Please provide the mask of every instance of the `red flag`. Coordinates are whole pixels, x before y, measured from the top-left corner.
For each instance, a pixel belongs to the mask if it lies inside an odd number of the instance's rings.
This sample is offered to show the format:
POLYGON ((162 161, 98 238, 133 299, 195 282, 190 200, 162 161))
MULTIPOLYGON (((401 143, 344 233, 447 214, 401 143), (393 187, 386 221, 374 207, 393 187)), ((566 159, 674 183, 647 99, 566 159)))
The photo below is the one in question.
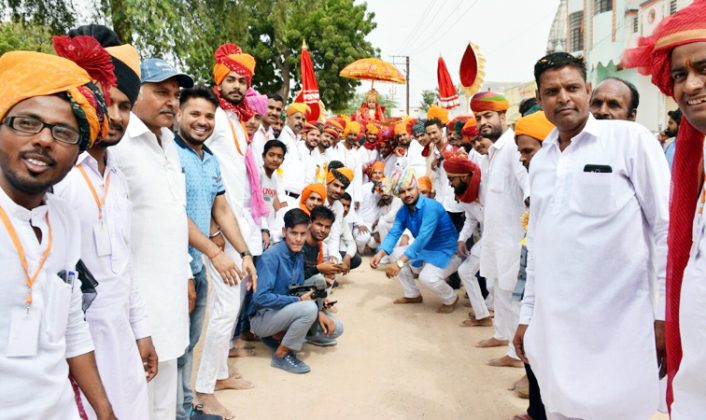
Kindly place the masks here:
POLYGON ((321 114, 319 90, 315 75, 311 58, 305 41, 302 46, 302 50, 300 60, 300 65, 302 89, 295 99, 295 102, 302 102, 306 104, 310 107, 311 111, 307 119, 310 122, 317 122, 321 114))
POLYGON ((437 74, 439 90, 439 102, 441 107, 448 109, 452 109, 459 106, 458 96, 443 58, 440 56, 438 60, 437 74))

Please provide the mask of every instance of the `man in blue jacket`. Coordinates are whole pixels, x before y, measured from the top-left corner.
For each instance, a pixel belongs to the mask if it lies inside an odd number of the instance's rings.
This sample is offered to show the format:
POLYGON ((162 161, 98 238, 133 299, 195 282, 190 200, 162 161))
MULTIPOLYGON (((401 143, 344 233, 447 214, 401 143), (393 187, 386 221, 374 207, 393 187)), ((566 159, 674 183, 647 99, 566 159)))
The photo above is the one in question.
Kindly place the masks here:
POLYGON ((293 373, 308 373, 311 367, 296 357, 296 352, 300 351, 306 339, 307 333, 317 319, 324 334, 332 338, 340 336, 343 331, 343 325, 339 321, 318 308, 311 291, 299 296, 289 295, 289 284, 303 285, 304 281, 304 255, 302 251, 306 240, 310 219, 301 209, 296 208, 288 211, 284 217, 283 240, 267 249, 258 260, 257 265, 259 283, 248 312, 251 320, 252 332, 261 337, 264 343, 273 349, 271 366, 293 373))
POLYGON ((384 255, 390 255, 395 245, 404 231, 408 229, 415 239, 398 261, 385 269, 388 279, 397 276, 404 290, 404 296, 394 301, 395 304, 423 303, 421 293, 414 280, 417 276, 423 285, 433 291, 442 301, 442 305, 436 311, 440 313, 453 313, 459 297, 444 279, 456 271, 461 261, 456 254, 458 232, 441 204, 420 194, 417 185, 413 170, 408 169, 403 172, 399 171, 393 174, 391 180, 391 187, 394 194, 399 196, 404 204, 398 211, 393 226, 371 262, 371 267, 376 269, 384 255))

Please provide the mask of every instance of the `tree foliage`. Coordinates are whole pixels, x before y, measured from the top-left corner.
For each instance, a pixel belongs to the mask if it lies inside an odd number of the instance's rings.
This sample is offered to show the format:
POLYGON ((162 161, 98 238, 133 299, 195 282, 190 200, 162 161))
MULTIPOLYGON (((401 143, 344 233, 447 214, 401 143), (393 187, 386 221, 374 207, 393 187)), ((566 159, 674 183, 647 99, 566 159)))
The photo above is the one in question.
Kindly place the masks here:
POLYGON ((423 90, 421 94, 422 94, 422 101, 419 107, 421 111, 426 112, 429 108, 429 107, 437 102, 439 98, 438 89, 434 90, 423 90))
POLYGON ((373 13, 369 12, 365 3, 355 4, 353 0, 86 0, 83 5, 93 2, 93 15, 77 20, 76 2, 69 0, 0 0, 6 11, 4 17, 26 22, 32 19, 56 33, 63 33, 78 24, 88 23, 86 19, 113 26, 123 41, 133 43, 144 57, 159 56, 176 63, 201 82, 210 82, 214 51, 222 42, 235 42, 257 59, 254 87, 263 92, 278 92, 285 97, 293 98, 299 89, 299 54, 303 40, 307 42, 314 65, 322 99, 329 110, 339 111, 345 108, 359 81, 341 78, 337 72, 356 59, 374 55, 377 51, 365 38, 376 26, 373 13))
POLYGON ((49 27, 38 24, 31 24, 27 25, 17 22, 12 21, 0 23, 0 55, 9 51, 18 50, 47 52, 52 52, 53 50, 51 42, 52 32, 49 27))

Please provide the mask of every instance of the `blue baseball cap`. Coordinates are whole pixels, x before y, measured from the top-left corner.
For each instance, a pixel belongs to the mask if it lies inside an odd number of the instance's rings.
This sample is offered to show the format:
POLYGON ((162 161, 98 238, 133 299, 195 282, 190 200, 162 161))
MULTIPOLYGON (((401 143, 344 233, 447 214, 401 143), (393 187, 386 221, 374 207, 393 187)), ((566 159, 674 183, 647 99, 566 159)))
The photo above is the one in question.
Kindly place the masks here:
POLYGON ((158 58, 149 58, 141 62, 141 83, 158 83, 174 77, 182 88, 190 88, 194 86, 194 80, 187 74, 178 72, 175 68, 166 61, 158 58))

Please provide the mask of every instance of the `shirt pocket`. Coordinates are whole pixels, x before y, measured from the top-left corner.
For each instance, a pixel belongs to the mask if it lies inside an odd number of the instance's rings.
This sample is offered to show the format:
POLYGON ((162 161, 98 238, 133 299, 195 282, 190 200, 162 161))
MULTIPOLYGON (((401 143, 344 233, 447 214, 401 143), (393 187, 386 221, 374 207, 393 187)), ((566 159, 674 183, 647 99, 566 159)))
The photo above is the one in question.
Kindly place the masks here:
POLYGON ((609 214, 613 211, 615 204, 613 199, 615 194, 615 175, 611 173, 585 172, 579 172, 576 176, 570 201, 570 208, 578 213, 589 216, 604 216, 609 214))
POLYGON ((489 182, 489 190, 498 193, 502 193, 506 191, 509 180, 509 174, 504 173, 500 173, 494 175, 490 177, 489 182))
MULTIPOLYGON (((46 321, 46 331, 50 342, 55 343, 60 341, 65 337, 72 297, 72 286, 66 283, 57 274, 51 274, 46 277, 47 282, 46 291, 44 320, 46 321)), ((74 281, 78 282, 78 278, 74 281)))

